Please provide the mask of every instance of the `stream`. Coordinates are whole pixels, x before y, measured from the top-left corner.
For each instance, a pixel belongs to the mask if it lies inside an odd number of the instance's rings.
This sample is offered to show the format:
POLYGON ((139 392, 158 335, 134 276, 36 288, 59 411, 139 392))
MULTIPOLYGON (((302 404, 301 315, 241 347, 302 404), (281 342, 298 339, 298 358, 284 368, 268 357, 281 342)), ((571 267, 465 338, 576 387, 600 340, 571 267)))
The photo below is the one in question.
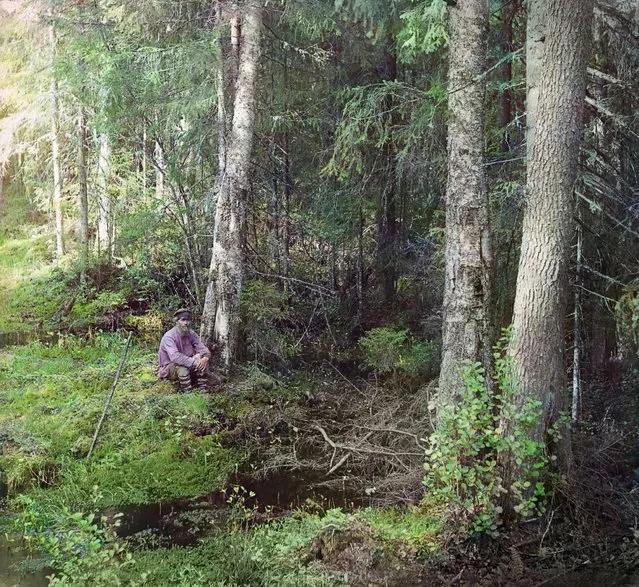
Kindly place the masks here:
POLYGON ((34 560, 29 557, 29 553, 21 546, 21 542, 19 538, 13 540, 1 534, 0 539, 0 586, 5 587, 46 587, 48 584, 47 575, 51 574, 52 570, 48 568, 44 568, 32 569, 31 567, 40 565, 29 565, 34 560))

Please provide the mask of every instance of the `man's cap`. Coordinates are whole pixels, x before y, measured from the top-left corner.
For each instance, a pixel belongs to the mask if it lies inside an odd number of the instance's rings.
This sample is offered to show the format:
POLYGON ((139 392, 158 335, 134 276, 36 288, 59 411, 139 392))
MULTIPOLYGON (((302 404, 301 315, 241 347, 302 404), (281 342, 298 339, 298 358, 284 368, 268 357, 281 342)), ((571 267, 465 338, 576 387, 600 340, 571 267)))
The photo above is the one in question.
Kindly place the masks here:
POLYGON ((175 311, 173 315, 175 320, 176 320, 183 319, 181 318, 191 319, 191 312, 189 309, 185 308, 179 308, 179 309, 175 311))

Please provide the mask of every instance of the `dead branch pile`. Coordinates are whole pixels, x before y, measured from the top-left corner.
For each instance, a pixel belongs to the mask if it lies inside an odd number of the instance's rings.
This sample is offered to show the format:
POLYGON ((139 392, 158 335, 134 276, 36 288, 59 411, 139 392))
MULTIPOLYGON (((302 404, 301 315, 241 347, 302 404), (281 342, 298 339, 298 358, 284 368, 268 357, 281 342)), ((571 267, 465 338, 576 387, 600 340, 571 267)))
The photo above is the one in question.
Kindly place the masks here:
POLYGON ((343 491, 360 496, 368 502, 379 504, 415 503, 422 495, 424 451, 433 426, 428 406, 431 389, 426 387, 413 394, 402 393, 365 381, 354 383, 343 379, 325 381, 302 402, 276 401, 268 407, 255 410, 245 422, 244 435, 254 450, 256 473, 265 477, 271 477, 284 470, 304 480, 308 486, 319 491, 343 491))

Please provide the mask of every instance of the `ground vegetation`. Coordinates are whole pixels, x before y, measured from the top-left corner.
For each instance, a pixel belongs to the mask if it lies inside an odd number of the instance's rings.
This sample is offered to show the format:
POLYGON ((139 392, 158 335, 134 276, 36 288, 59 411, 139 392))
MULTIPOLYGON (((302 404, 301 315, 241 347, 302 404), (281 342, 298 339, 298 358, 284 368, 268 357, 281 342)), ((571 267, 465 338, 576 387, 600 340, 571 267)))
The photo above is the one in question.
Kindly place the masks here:
POLYGON ((568 0, 276 1, 0 2, 0 491, 3 531, 0 554, 43 585, 508 585, 633 584, 637 576, 637 363, 639 309, 637 281, 637 12, 629 0, 572 3, 568 0), (210 394, 181 394, 154 377, 157 344, 177 307, 190 307, 214 352, 210 394), (130 333, 133 338, 103 426, 92 440, 130 333))

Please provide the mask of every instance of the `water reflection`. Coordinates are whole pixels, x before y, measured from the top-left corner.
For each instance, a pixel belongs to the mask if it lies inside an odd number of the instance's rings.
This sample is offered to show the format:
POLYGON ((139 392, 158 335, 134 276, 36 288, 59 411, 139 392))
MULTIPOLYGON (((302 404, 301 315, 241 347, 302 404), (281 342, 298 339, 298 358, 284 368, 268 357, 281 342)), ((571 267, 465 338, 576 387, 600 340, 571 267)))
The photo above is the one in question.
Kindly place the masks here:
POLYGON ((31 559, 28 552, 21 546, 21 541, 8 539, 4 536, 0 536, 0 586, 5 587, 46 587, 48 584, 47 575, 51 574, 51 569, 43 568, 27 572, 24 569, 32 568, 34 566, 40 566, 36 560, 31 559))

